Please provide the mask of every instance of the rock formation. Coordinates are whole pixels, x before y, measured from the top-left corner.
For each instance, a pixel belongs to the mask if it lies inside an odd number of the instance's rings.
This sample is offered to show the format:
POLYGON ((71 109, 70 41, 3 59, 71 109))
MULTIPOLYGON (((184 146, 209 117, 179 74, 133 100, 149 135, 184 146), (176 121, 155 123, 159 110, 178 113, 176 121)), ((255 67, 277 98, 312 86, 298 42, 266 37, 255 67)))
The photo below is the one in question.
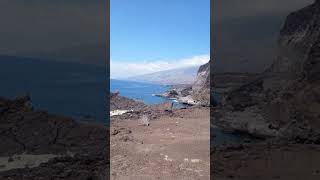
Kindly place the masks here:
POLYGON ((157 96, 168 98, 176 98, 179 103, 181 103, 193 106, 194 105, 209 106, 210 104, 210 60, 209 62, 205 64, 200 66, 198 70, 197 75, 193 84, 189 85, 173 85, 170 90, 162 94, 158 94, 157 96))
POLYGON ((124 97, 120 95, 120 92, 116 92, 114 93, 110 93, 110 109, 111 111, 116 110, 140 110, 145 108, 147 106, 141 101, 135 100, 124 97))
POLYGON ((252 134, 257 134, 269 136, 278 136, 301 141, 307 141, 320 142, 320 125, 319 121, 320 117, 320 22, 320 1, 318 0, 315 3, 296 12, 291 13, 287 18, 285 23, 280 33, 278 55, 272 66, 259 76, 253 81, 241 87, 227 95, 222 103, 221 111, 218 111, 214 116, 216 123, 220 123, 235 129, 248 132, 252 134))
POLYGON ((192 93, 191 93, 194 100, 195 100, 200 103, 198 104, 205 105, 210 105, 210 60, 209 62, 201 66, 200 67, 198 71, 196 79, 193 85, 192 86, 192 93))

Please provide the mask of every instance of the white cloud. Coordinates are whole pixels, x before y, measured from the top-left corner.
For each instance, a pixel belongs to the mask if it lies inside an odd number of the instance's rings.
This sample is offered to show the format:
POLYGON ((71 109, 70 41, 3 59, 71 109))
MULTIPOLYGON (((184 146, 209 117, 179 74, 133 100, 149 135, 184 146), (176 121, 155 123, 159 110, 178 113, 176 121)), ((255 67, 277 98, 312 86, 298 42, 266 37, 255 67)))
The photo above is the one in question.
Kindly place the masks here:
POLYGON ((134 63, 133 62, 117 61, 111 59, 110 66, 110 70, 111 78, 118 79, 125 78, 133 76, 147 74, 155 72, 173 69, 175 69, 194 66, 198 66, 206 63, 209 61, 210 57, 209 55, 197 55, 199 56, 195 56, 188 58, 183 59, 169 60, 149 61, 134 63))

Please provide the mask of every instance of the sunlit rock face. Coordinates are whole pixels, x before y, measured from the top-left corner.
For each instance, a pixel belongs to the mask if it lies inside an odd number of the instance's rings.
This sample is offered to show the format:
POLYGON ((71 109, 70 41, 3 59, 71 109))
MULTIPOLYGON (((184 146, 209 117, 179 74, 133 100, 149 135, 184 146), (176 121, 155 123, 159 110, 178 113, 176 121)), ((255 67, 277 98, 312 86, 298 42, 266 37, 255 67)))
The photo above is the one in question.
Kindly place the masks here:
POLYGON ((209 62, 199 67, 199 68, 196 79, 192 87, 192 94, 194 99, 200 103, 198 104, 206 105, 210 105, 210 60, 209 62))

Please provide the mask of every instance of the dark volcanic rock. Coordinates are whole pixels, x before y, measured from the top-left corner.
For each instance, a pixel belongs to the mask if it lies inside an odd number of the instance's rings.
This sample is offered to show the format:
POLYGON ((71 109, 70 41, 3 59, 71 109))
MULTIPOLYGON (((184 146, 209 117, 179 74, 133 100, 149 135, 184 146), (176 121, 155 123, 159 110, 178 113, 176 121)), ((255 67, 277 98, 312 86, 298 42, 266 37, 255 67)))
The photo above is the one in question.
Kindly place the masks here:
POLYGON ((87 122, 79 122, 69 118, 52 115, 45 112, 33 111, 30 105, 30 98, 26 97, 22 97, 15 100, 9 100, 4 98, 0 98, 0 106, 2 110, 0 116, 0 156, 9 156, 23 154, 23 153, 36 155, 45 154, 52 154, 61 155, 62 157, 56 158, 51 161, 44 163, 37 167, 31 168, 26 168, 0 172, 0 179, 51 179, 50 176, 55 175, 52 179, 62 179, 63 176, 70 177, 69 179, 80 179, 86 177, 97 177, 106 173, 108 166, 107 154, 108 146, 108 128, 103 124, 87 122), (70 153, 79 155, 72 157, 64 158, 64 156, 70 153))
POLYGON ((120 93, 118 92, 116 93, 110 93, 110 108, 111 112, 113 110, 140 110, 145 108, 147 106, 141 101, 139 101, 135 100, 120 96, 120 93))

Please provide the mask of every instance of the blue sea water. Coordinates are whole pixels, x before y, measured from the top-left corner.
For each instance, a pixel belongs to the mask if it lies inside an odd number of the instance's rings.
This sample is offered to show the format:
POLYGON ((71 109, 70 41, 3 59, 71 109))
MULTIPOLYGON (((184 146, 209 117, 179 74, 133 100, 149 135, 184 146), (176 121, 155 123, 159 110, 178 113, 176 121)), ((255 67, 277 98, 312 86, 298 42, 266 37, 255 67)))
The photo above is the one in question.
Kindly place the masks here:
POLYGON ((48 111, 49 113, 61 115, 81 120, 94 120, 102 122, 108 122, 106 114, 106 111, 108 103, 106 97, 107 81, 105 78, 107 73, 105 67, 100 66, 76 64, 77 63, 54 62, 45 60, 20 57, 0 56, 0 81, 1 85, 0 92, 0 96, 8 97, 12 99, 18 96, 29 94, 31 97, 32 103, 35 109, 48 111))
POLYGON ((106 96, 109 91, 109 84, 111 91, 119 90, 122 96, 142 100, 147 104, 158 104, 169 100, 164 98, 152 96, 152 94, 161 93, 165 92, 169 87, 161 85, 113 80, 108 84, 106 67, 73 63, 51 61, 45 60, 22 57, 4 56, 0 56, 0 95, 12 99, 18 96, 29 94, 31 97, 32 103, 36 110, 43 110, 53 114, 61 115, 81 120, 94 120, 102 122, 109 122, 107 115, 107 111, 109 103, 106 96))
POLYGON ((169 89, 169 87, 167 86, 155 84, 137 82, 121 80, 110 79, 110 88, 111 92, 114 92, 119 91, 121 96, 122 96, 133 99, 140 100, 147 104, 157 104, 165 102, 170 100, 161 97, 153 96, 155 94, 159 94, 163 93, 169 89))

